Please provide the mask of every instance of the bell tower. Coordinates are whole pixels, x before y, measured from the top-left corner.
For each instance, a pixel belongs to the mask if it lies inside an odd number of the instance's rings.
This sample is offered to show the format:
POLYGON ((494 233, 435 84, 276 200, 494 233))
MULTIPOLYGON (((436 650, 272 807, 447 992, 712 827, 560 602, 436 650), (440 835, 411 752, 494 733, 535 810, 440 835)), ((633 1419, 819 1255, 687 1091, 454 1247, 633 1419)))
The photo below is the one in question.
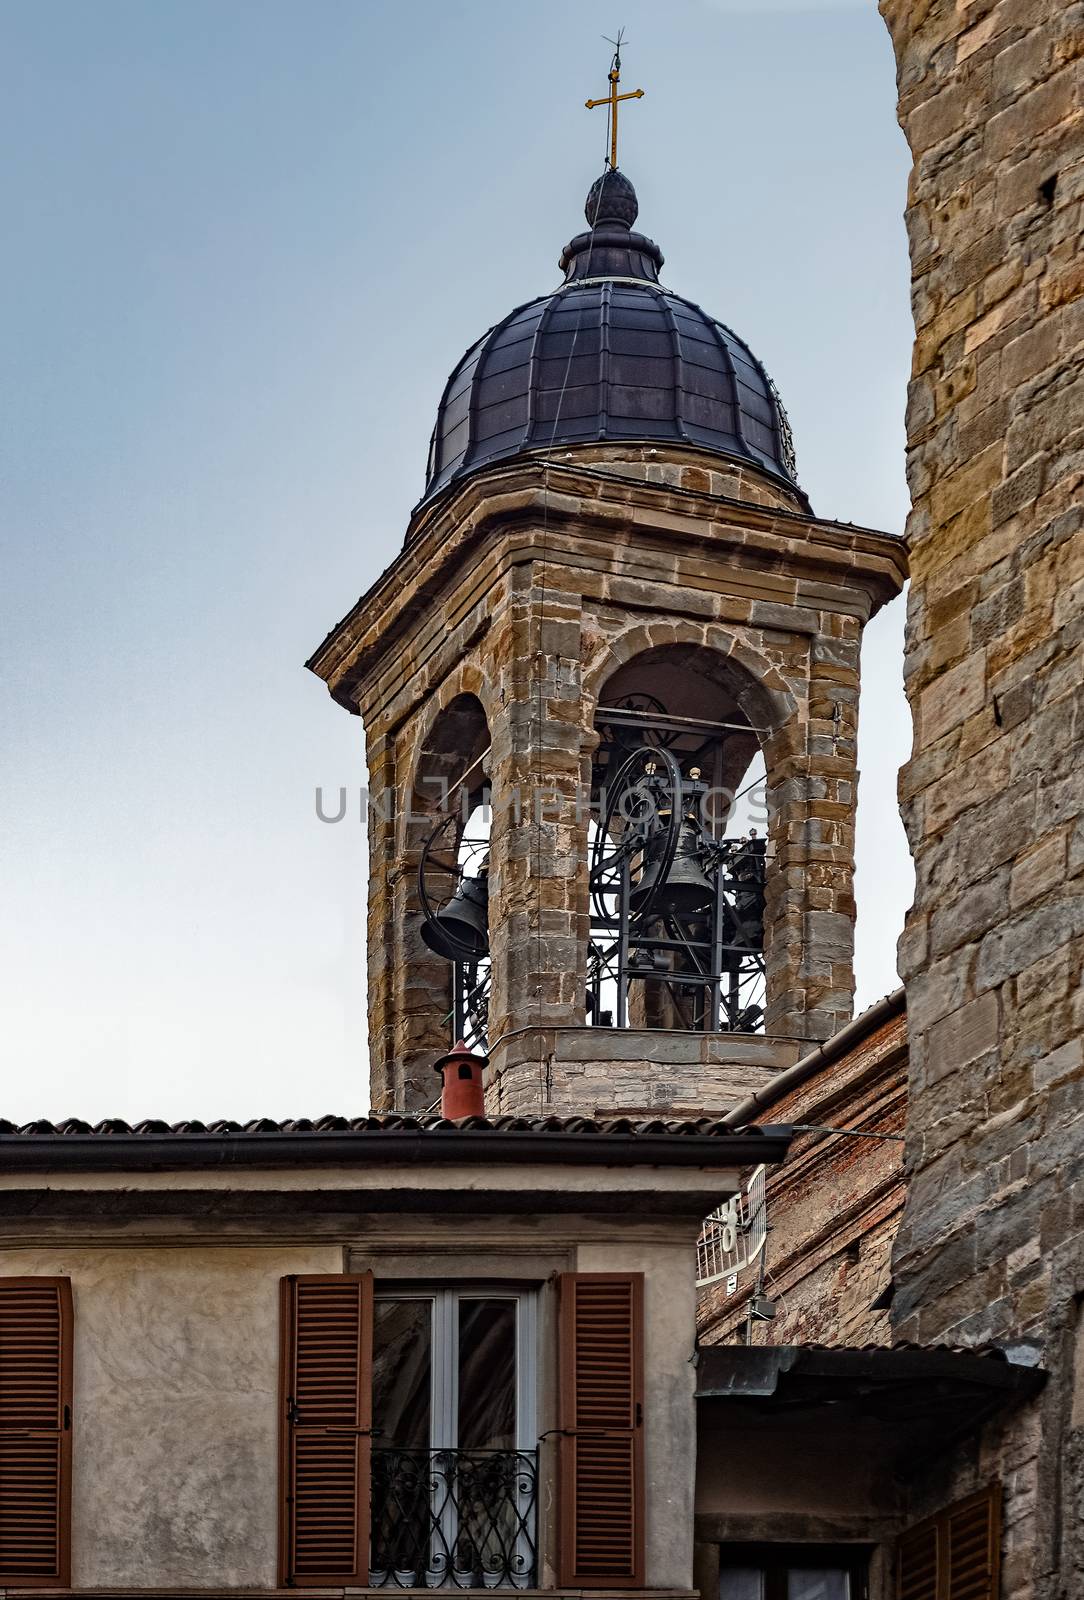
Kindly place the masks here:
POLYGON ((788 421, 766 371, 734 332, 660 283, 661 250, 636 229, 638 198, 625 174, 609 166, 587 195, 587 226, 561 252, 562 284, 504 317, 464 354, 445 387, 432 439, 426 487, 399 554, 308 662, 340 704, 364 719, 370 783, 369 1036, 373 1107, 406 1111, 428 1108, 440 1094, 434 1065, 460 1037, 489 1058, 484 1092, 489 1113, 721 1113, 850 1019, 853 999, 853 868, 860 640, 865 622, 903 586, 906 556, 899 538, 815 517, 798 483, 788 421))

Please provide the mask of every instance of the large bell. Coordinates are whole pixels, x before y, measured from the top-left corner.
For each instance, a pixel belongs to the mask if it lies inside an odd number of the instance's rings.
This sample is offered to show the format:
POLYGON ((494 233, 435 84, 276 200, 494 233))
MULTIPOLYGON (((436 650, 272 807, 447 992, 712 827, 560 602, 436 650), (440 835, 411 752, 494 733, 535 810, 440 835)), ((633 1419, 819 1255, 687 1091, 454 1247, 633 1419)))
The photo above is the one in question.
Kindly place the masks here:
MULTIPOLYGON (((715 894, 715 885, 704 871, 701 858, 702 845, 699 828, 693 819, 685 818, 681 823, 674 855, 669 872, 650 905, 652 915, 686 917, 703 910, 711 904, 715 894)), ((649 902, 663 866, 662 858, 665 835, 662 829, 648 841, 641 876, 630 892, 630 909, 635 914, 649 902)))
POLYGON ((450 902, 422 925, 421 936, 426 945, 437 954, 450 961, 478 959, 488 954, 488 871, 476 877, 463 877, 450 902))

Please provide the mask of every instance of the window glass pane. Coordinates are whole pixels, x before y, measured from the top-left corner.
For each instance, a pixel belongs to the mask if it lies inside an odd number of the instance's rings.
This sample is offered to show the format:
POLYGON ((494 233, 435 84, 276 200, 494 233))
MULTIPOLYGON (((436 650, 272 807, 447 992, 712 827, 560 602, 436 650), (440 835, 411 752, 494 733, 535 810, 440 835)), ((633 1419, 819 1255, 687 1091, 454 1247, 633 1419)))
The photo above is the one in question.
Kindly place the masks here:
POLYGON ((379 1448, 429 1449, 430 1442, 430 1413, 432 1301, 428 1300, 376 1300, 374 1310, 373 1377, 373 1412, 374 1444, 379 1448))
POLYGON ((846 1572, 836 1569, 816 1569, 793 1568, 788 1573, 787 1600, 850 1600, 851 1592, 849 1576, 846 1572))
POLYGON ((720 1571, 720 1600, 764 1600, 765 1591, 764 1572, 756 1568, 724 1568, 720 1571))
POLYGON ((516 1441, 515 1393, 516 1389, 516 1302, 498 1299, 460 1299, 458 1323, 459 1340, 458 1363, 459 1389, 458 1414, 458 1440, 460 1449, 514 1449, 516 1441))

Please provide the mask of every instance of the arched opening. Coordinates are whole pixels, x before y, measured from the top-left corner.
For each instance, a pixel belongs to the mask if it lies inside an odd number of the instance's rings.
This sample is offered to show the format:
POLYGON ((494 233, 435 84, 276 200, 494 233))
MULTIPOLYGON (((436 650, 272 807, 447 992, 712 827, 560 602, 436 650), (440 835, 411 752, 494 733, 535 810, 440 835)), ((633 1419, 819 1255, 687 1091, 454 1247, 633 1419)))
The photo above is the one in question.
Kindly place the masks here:
POLYGON ((464 693, 456 696, 435 717, 421 745, 415 765, 408 827, 422 825, 426 817, 446 810, 455 797, 465 789, 470 793, 481 792, 484 786, 484 758, 489 746, 489 731, 484 707, 474 694, 464 693))
POLYGON ((771 734, 769 702, 750 676, 723 653, 700 645, 670 645, 644 650, 613 671, 600 691, 594 726, 599 739, 592 768, 591 899, 587 1021, 598 1026, 675 1029, 708 1033, 755 1032, 762 1029, 766 1004, 763 908, 771 856, 762 747, 771 734))
POLYGON ((416 931, 408 949, 412 968, 407 1000, 411 1011, 424 1010, 426 1038, 432 1033, 438 1050, 463 1038, 471 1047, 485 1049, 490 977, 488 895, 488 868, 490 816, 485 757, 489 748, 489 730, 483 706, 473 694, 460 694, 435 718, 417 758, 407 821, 407 888, 416 931))

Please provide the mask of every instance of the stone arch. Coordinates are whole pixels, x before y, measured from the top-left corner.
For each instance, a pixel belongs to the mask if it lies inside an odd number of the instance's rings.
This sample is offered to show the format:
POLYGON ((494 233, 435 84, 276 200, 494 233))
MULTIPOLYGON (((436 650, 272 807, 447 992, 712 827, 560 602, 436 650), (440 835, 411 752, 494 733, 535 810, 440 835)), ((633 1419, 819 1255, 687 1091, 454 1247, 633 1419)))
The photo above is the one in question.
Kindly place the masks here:
POLYGON ((649 695, 672 716, 733 724, 734 731, 725 736, 723 748, 719 751, 720 767, 716 775, 721 788, 733 796, 772 732, 753 719, 763 710, 743 672, 734 672, 732 659, 698 644, 661 644, 634 654, 601 684, 595 715, 596 731, 605 724, 605 707, 639 695, 649 695), (748 725, 748 735, 736 731, 740 724, 748 725))
POLYGON ((487 776, 485 756, 489 746, 489 720, 480 695, 466 685, 467 675, 463 670, 443 685, 436 706, 420 726, 408 761, 408 803, 404 808, 404 845, 407 850, 419 843, 428 819, 439 812, 459 785, 466 780, 470 793, 483 788, 487 776))
MULTIPOLYGON (((601 728, 608 694, 654 693, 670 716, 740 726, 723 736, 718 765, 708 781, 723 791, 715 814, 722 834, 745 834, 744 813, 762 839, 767 832, 767 873, 764 930, 765 981, 764 1010, 770 1031, 794 1032, 793 954, 803 946, 802 905, 788 891, 795 828, 803 828, 805 807, 812 791, 802 755, 807 742, 808 701, 745 630, 683 620, 661 623, 645 622, 629 628, 594 652, 584 673, 594 727, 601 728), (749 800, 742 801, 758 753, 764 760, 764 820, 748 817, 749 800)), ((648 1026, 672 1026, 658 1018, 647 1017, 648 1026)))
POLYGON ((640 623, 601 643, 584 667, 584 692, 596 708, 604 687, 624 665, 653 651, 681 647, 702 651, 717 663, 718 677, 730 680, 737 700, 751 725, 773 735, 791 719, 798 707, 790 685, 769 659, 736 627, 677 619, 640 623))

